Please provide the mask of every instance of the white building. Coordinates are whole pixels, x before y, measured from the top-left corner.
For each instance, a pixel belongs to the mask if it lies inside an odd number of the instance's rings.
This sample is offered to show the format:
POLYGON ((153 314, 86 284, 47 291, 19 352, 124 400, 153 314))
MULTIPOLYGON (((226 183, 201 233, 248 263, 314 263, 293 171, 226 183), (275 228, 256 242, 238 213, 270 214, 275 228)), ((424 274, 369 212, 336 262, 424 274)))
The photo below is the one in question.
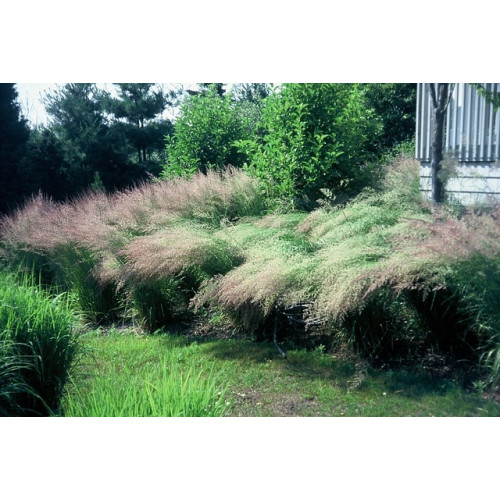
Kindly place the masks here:
MULTIPOLYGON (((495 111, 492 104, 488 104, 484 97, 480 96, 474 86, 464 83, 455 83, 447 111, 444 136, 444 157, 443 166, 447 177, 446 192, 465 204, 470 204, 487 201, 492 197, 500 200, 500 109, 495 111)), ((432 134, 432 105, 429 88, 429 84, 421 83, 417 87, 416 156, 421 166, 421 179, 420 186, 423 193, 430 197, 431 184, 430 169, 432 134)), ((481 84, 487 90, 500 92, 500 83, 481 84)))

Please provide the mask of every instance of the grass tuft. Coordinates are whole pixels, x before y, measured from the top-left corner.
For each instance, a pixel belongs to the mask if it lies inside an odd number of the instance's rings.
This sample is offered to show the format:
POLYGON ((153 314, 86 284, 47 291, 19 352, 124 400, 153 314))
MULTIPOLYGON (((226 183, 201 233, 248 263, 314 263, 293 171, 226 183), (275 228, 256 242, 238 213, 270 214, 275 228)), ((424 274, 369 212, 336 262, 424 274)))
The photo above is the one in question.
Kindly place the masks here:
POLYGON ((101 363, 105 363, 96 375, 85 382, 73 383, 64 401, 64 415, 75 417, 218 417, 223 415, 227 408, 225 400, 226 390, 220 373, 213 370, 209 363, 204 363, 202 367, 191 365, 186 366, 183 359, 185 348, 170 345, 167 349, 162 349, 154 337, 155 353, 140 338, 120 336, 102 341, 98 338, 93 340, 96 345, 105 344, 101 348, 103 354, 101 363), (140 346, 140 355, 136 355, 135 348, 140 346), (112 363, 108 358, 111 354, 113 358, 112 363), (109 350, 111 346, 113 355, 109 350))
POLYGON ((11 276, 0 274, 0 337, 2 376, 6 384, 3 388, 5 406, 2 412, 17 415, 47 415, 58 411, 65 384, 77 354, 78 346, 77 340, 73 332, 74 317, 70 310, 69 297, 65 294, 52 297, 30 278, 25 276, 21 285, 11 276))

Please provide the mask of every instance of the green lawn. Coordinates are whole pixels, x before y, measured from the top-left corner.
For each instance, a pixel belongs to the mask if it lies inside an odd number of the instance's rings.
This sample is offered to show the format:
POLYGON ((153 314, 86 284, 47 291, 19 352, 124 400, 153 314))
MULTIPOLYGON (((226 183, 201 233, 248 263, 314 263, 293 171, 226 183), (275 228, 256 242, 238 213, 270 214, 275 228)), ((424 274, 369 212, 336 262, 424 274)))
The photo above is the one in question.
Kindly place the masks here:
POLYGON ((248 339, 190 340, 183 336, 166 334, 145 336, 128 329, 127 330, 94 331, 81 336, 86 353, 78 365, 63 406, 66 416, 243 416, 247 417, 270 416, 364 416, 500 416, 500 404, 476 392, 469 392, 448 379, 407 371, 376 371, 362 364, 338 358, 319 349, 315 351, 287 350, 287 358, 282 359, 272 344, 258 343, 248 339))

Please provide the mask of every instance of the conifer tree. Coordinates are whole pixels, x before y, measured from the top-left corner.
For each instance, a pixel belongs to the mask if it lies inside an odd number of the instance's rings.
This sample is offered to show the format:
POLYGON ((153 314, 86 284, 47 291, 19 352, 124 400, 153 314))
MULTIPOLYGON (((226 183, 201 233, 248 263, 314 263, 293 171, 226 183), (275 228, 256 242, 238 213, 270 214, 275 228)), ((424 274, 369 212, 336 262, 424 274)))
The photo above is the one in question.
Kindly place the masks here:
POLYGON ((14 83, 0 83, 0 212, 4 212, 13 207, 21 201, 24 193, 21 173, 19 170, 20 162, 24 154, 26 144, 28 140, 30 132, 27 120, 22 116, 20 105, 18 101, 18 94, 14 83))
POLYGON ((44 102, 51 119, 49 127, 57 139, 65 162, 68 166, 67 179, 67 194, 73 194, 88 188, 98 175, 108 190, 128 186, 140 179, 141 175, 128 160, 128 151, 121 131, 112 127, 106 114, 105 104, 109 94, 92 83, 68 83, 46 96, 44 102))
POLYGON ((171 133, 173 126, 169 120, 162 118, 162 114, 176 96, 175 90, 167 93, 160 87, 152 83, 117 83, 116 86, 118 97, 107 97, 106 104, 106 109, 115 119, 115 123, 123 132, 128 142, 134 150, 136 162, 151 174, 159 173, 159 166, 163 158, 165 143, 165 136, 171 133))

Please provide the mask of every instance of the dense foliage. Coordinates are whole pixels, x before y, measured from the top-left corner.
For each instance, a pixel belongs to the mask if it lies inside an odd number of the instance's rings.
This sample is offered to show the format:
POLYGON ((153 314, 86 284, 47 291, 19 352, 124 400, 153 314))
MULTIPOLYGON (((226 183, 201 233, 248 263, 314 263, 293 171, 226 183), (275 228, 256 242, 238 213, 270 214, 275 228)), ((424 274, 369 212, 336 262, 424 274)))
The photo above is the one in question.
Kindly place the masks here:
POLYGON ((354 192, 366 183, 367 176, 364 168, 371 157, 367 145, 376 138, 380 128, 373 111, 366 104, 362 87, 356 84, 284 84, 280 92, 267 98, 262 111, 261 136, 241 141, 237 145, 250 157, 246 169, 265 184, 267 197, 284 198, 292 203, 313 202, 322 195, 322 189, 333 193, 354 192))
POLYGON ((378 154, 382 154, 390 150, 399 144, 411 141, 414 137, 415 133, 416 111, 416 84, 412 83, 383 83, 379 84, 362 84, 368 105, 374 110, 376 115, 382 122, 382 133, 375 137, 372 137, 368 146, 370 149, 378 154))
POLYGON ((299 343, 315 336, 325 342, 348 344, 373 360, 409 355, 421 356, 433 350, 489 368, 486 377, 495 384, 500 372, 500 320, 497 309, 500 274, 498 263, 500 234, 498 209, 482 214, 468 213, 459 217, 450 210, 433 211, 420 200, 418 166, 412 159, 397 159, 388 165, 381 190, 367 189, 344 206, 324 206, 309 213, 296 212, 268 214, 257 181, 240 171, 198 173, 191 178, 147 184, 112 196, 94 192, 70 204, 55 204, 40 197, 3 221, 1 245, 5 261, 16 267, 23 263, 34 266, 77 294, 82 312, 94 319, 103 320, 111 313, 139 320, 149 331, 195 314, 203 316, 218 315, 240 332, 265 338, 277 330, 280 336, 292 335, 299 343))
POLYGON ((21 162, 26 150, 26 146, 30 133, 27 121, 21 114, 20 106, 17 100, 18 95, 14 83, 0 83, 0 213, 14 208, 26 190, 24 184, 27 180, 23 178, 21 170, 21 162))
POLYGON ((171 105, 177 94, 174 90, 167 93, 153 84, 116 84, 116 96, 93 83, 64 84, 45 96, 44 103, 50 119, 49 124, 32 128, 31 134, 25 119, 21 117, 14 84, 2 84, 2 89, 7 93, 0 95, 3 131, 0 135, 1 150, 0 173, 3 177, 1 211, 6 212, 22 202, 26 196, 40 191, 56 200, 62 200, 72 197, 90 188, 110 191, 131 186, 147 178, 158 175, 165 160, 164 149, 165 136, 172 133, 172 123, 161 116, 167 106, 171 105))
POLYGON ((264 83, 228 84, 198 84, 198 90, 188 89, 180 99, 179 85, 166 92, 158 83, 119 83, 110 89, 90 83, 63 84, 45 96, 44 103, 51 120, 47 125, 28 128, 28 123, 21 115, 14 84, 2 84, 2 122, 0 168, 2 192, 0 211, 5 212, 22 203, 27 195, 41 192, 56 200, 72 198, 90 188, 111 192, 162 174, 169 179, 178 175, 188 176, 211 168, 244 167, 259 179, 267 196, 281 203, 310 207, 318 197, 351 195, 371 181, 374 166, 368 160, 378 158, 396 145, 412 136, 414 127, 415 91, 413 84, 287 84, 277 87, 264 83), (165 118, 165 109, 180 102, 175 123, 165 118))
POLYGON ((241 166, 244 158, 236 147, 235 142, 249 136, 248 124, 244 114, 237 113, 237 106, 231 99, 230 95, 220 95, 215 87, 211 87, 206 92, 189 96, 182 105, 180 115, 176 122, 174 133, 166 142, 167 163, 165 167, 165 177, 174 177, 179 175, 188 176, 199 171, 205 173, 211 168, 222 168, 229 165, 237 167, 241 166))
MULTIPOLYGON (((130 321, 149 333, 178 321, 274 341, 286 339, 293 346, 347 346, 378 366, 404 359, 426 359, 435 354, 467 368, 484 385, 498 386, 500 375, 500 318, 497 305, 500 300, 500 211, 496 205, 480 213, 458 208, 429 206, 421 200, 417 162, 395 153, 406 150, 414 132, 414 84, 284 84, 276 89, 265 84, 239 84, 228 91, 223 84, 201 84, 184 98, 175 126, 160 117, 173 97, 152 84, 118 84, 116 97, 91 84, 67 84, 46 98, 51 125, 29 131, 19 111, 14 86, 2 85, 0 171, 6 187, 3 211, 26 194, 43 191, 0 220, 0 259, 4 270, 37 275, 43 287, 28 280, 20 284, 12 276, 0 275, 0 415, 46 415, 58 412, 77 349, 69 303, 84 318, 103 325, 115 320, 130 321), (162 168, 164 180, 145 178, 159 175, 162 168)), ((75 385, 65 401, 67 414, 220 415, 224 409, 220 384, 185 370, 173 354, 162 358, 156 376, 102 380, 82 394, 75 385)))
POLYGON ((103 104, 106 93, 94 84, 67 84, 45 97, 47 113, 52 117, 50 132, 57 147, 57 153, 62 156, 65 168, 58 170, 64 176, 62 180, 66 193, 56 193, 56 199, 62 199, 66 195, 73 195, 90 185, 95 181, 107 187, 113 187, 114 183, 123 186, 131 176, 127 153, 121 146, 123 137, 117 130, 110 127, 107 121, 103 104))
POLYGON ((113 125, 123 133, 126 142, 134 152, 129 160, 133 159, 134 163, 140 165, 144 171, 157 176, 161 169, 161 164, 164 160, 163 153, 165 137, 172 133, 172 125, 170 121, 160 118, 166 107, 172 103, 176 96, 176 91, 166 93, 159 87, 152 83, 120 83, 116 85, 118 96, 114 97, 108 95, 105 102, 105 109, 114 117, 113 125))

